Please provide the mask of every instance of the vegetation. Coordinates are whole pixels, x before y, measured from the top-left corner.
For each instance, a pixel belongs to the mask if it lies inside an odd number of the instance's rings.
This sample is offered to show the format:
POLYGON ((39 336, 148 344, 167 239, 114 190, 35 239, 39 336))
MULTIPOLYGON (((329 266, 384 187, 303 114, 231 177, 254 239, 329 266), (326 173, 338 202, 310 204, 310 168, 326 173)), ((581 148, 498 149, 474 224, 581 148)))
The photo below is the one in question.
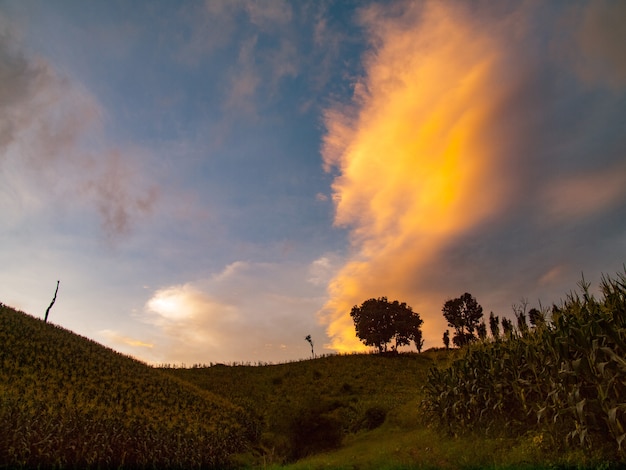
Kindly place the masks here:
POLYGON ((311 357, 314 358, 315 358, 314 346, 314 342, 312 339, 311 335, 307 335, 305 338, 305 342, 306 340, 309 344, 311 348, 311 357))
POLYGON ((479 324, 483 314, 483 310, 474 297, 470 293, 466 293, 459 297, 446 301, 442 309, 443 314, 448 322, 449 326, 456 330, 452 339, 453 343, 458 347, 462 347, 477 339, 475 331, 479 332, 479 338, 486 336, 486 326, 479 324), (484 331, 484 334, 480 334, 480 331, 484 331))
POLYGON ((604 277, 601 284, 602 299, 597 299, 589 293, 589 285, 582 280, 579 293, 571 293, 560 306, 553 306, 549 321, 545 312, 532 311, 532 329, 526 325, 524 308, 517 311, 518 327, 516 331, 508 330, 504 341, 497 336, 491 341, 473 345, 465 349, 463 356, 446 369, 433 368, 428 375, 425 404, 429 415, 452 435, 479 429, 487 436, 503 436, 530 434, 545 448, 560 450, 578 446, 591 454, 607 460, 623 460, 626 455, 626 318, 626 276, 619 275, 615 278, 604 277))
POLYGON ((418 313, 412 311, 412 308, 405 303, 401 303, 397 301, 389 302, 385 296, 377 299, 366 300, 361 306, 354 306, 350 313, 354 321, 357 337, 362 340, 364 344, 378 348, 379 352, 387 351, 387 344, 395 339, 395 344, 391 349, 397 352, 399 346, 408 345, 413 341, 420 353, 423 344, 421 326, 423 322, 418 313))
POLYGON ((70 332, 0 304, 0 468, 84 468, 88 467, 171 468, 204 468, 225 465, 233 453, 245 450, 255 427, 244 410, 215 395, 197 388, 70 332))
POLYGON ((254 449, 242 458, 247 464, 260 466, 264 463, 284 464, 306 456, 336 448, 350 438, 372 430, 392 419, 400 409, 404 409, 403 416, 419 414, 420 391, 430 367, 446 359, 434 351, 428 354, 405 354, 393 355, 365 354, 319 357, 313 360, 266 366, 215 366, 204 368, 178 369, 164 369, 164 372, 218 394, 246 409, 249 414, 258 416, 263 424, 260 438, 254 449))
POLYGON ((550 310, 517 308, 515 322, 490 314, 489 323, 490 337, 479 332, 464 348, 433 349, 420 353, 328 356, 279 365, 152 368, 58 327, 0 305, 0 468, 195 468, 226 467, 302 469, 418 469, 617 468, 626 462, 626 276, 602 280, 600 299, 592 297, 587 284, 550 310))

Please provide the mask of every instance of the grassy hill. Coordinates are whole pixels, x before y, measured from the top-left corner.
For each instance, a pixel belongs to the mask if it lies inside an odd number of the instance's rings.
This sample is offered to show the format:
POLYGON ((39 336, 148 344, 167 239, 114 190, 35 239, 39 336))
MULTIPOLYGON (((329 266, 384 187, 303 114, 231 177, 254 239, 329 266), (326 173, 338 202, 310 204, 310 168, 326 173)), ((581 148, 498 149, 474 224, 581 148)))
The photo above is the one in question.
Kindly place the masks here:
POLYGON ((425 354, 405 354, 392 356, 362 355, 329 356, 312 360, 260 367, 252 366, 215 366, 207 368, 181 369, 163 369, 167 373, 222 396, 240 405, 263 422, 264 426, 256 455, 266 462, 280 463, 300 458, 308 454, 338 447, 343 436, 374 429, 387 420, 400 422, 409 427, 417 426, 420 420, 421 389, 428 371, 435 363, 448 360, 445 352, 433 352, 425 354))
POLYGON ((243 409, 219 397, 65 330, 0 304, 0 468, 33 467, 106 467, 194 468, 226 465, 232 453, 241 451, 245 448, 252 426, 243 409))
POLYGON ((171 374, 237 403, 262 421, 261 438, 246 462, 258 466, 290 464, 289 469, 343 468, 352 469, 397 468, 535 468, 623 468, 626 462, 626 274, 618 274, 615 278, 603 277, 599 299, 589 293, 589 285, 581 281, 581 293, 570 293, 564 301, 535 317, 536 324, 528 325, 522 314, 518 317, 518 328, 501 336, 476 343, 459 351, 428 351, 422 354, 334 356, 268 367, 218 367, 166 371, 171 374))
POLYGON ((593 458, 575 449, 555 452, 541 446, 532 435, 486 437, 481 431, 453 437, 431 423, 425 416, 423 410, 424 388, 430 367, 437 366, 444 369, 463 354, 459 351, 431 350, 418 354, 383 355, 371 354, 332 356, 292 363, 267 366, 218 366, 188 369, 163 369, 167 373, 220 395, 246 409, 263 423, 261 438, 253 451, 239 456, 239 464, 249 467, 299 470, 310 469, 443 469, 478 468, 507 469, 530 468, 593 468, 593 458), (339 429, 340 440, 326 439, 339 429))
POLYGON ((596 299, 584 288, 580 295, 571 294, 540 323, 457 351, 430 350, 420 354, 331 356, 286 364, 257 366, 217 366, 189 369, 153 368, 58 327, 0 305, 0 468, 30 467, 85 468, 221 468, 230 467, 300 469, 411 469, 624 468, 626 457, 626 274, 602 281, 602 298, 596 299))

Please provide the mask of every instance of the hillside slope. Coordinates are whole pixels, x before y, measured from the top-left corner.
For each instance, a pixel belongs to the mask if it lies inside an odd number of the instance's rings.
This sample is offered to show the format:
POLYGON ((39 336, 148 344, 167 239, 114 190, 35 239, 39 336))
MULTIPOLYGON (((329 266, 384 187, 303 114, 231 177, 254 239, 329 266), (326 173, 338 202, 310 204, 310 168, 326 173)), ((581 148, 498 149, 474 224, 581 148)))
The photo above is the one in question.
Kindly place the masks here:
POLYGON ((215 366, 207 368, 181 369, 163 369, 166 373, 190 382, 242 406, 264 423, 261 440, 251 464, 262 462, 282 463, 295 460, 314 453, 339 447, 346 437, 369 431, 387 422, 394 423, 406 430, 421 426, 420 410, 421 388, 425 381, 429 368, 438 363, 447 364, 453 352, 430 351, 422 354, 380 355, 365 354, 334 356, 284 364, 261 366, 215 366))
POLYGON ((44 322, 0 304, 0 444, 0 467, 29 466, 84 468, 88 466, 117 467, 197 468, 225 465, 232 453, 244 450, 253 425, 243 409, 218 396, 202 390, 64 329, 44 322))

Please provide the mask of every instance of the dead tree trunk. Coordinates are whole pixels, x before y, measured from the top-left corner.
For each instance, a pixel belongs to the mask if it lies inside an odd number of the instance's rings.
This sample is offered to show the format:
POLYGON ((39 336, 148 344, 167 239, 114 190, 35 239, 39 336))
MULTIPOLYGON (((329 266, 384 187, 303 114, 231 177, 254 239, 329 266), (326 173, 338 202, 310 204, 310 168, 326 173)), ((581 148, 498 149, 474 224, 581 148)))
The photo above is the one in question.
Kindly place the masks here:
POLYGON ((45 313, 45 315, 44 322, 47 323, 47 320, 49 313, 50 310, 54 304, 56 300, 57 295, 60 281, 57 281, 57 284, 54 296, 52 300, 45 313))

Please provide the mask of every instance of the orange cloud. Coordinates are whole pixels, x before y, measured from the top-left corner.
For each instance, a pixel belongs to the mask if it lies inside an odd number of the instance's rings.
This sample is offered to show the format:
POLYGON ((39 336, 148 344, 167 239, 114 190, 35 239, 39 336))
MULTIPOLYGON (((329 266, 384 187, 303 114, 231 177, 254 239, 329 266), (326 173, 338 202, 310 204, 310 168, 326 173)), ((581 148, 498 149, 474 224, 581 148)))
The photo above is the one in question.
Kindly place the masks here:
POLYGON ((325 114, 326 133, 323 149, 324 162, 327 169, 337 168, 338 174, 333 185, 337 225, 351 228, 353 255, 329 284, 329 299, 321 313, 334 349, 344 351, 360 348, 349 313, 352 306, 372 297, 384 295, 406 301, 425 317, 432 316, 424 324, 425 340, 438 343, 445 324, 441 316, 442 292, 429 292, 430 298, 423 298, 414 273, 435 268, 436 255, 453 238, 475 226, 499 210, 506 199, 506 189, 496 156, 497 138, 489 128, 510 90, 503 71, 504 50, 496 36, 515 25, 499 24, 500 30, 486 32, 476 26, 460 4, 432 2, 425 5, 411 3, 387 17, 383 9, 376 7, 364 11, 362 19, 372 38, 373 47, 365 61, 365 76, 356 84, 352 104, 332 107, 325 114))

